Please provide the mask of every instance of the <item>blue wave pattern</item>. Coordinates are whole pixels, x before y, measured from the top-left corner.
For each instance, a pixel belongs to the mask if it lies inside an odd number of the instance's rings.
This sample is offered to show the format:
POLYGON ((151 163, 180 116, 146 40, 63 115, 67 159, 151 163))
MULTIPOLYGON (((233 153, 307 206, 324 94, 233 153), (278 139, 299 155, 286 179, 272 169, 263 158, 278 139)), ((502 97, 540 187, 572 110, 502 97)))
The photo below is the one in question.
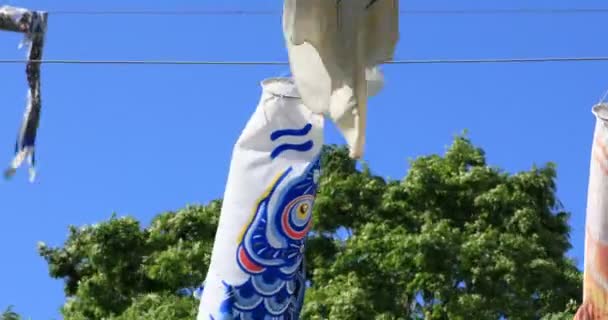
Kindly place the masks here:
POLYGON ((309 123, 307 123, 303 128, 299 129, 285 129, 277 130, 271 133, 270 137, 271 141, 274 141, 284 136, 305 136, 309 133, 313 126, 309 123))
POLYGON ((304 152, 311 150, 314 146, 312 139, 301 144, 282 144, 276 147, 271 153, 271 158, 274 159, 279 155, 285 151, 291 150, 295 151, 304 152))
MULTIPOLYGON (((305 152, 311 150, 314 146, 313 140, 307 140, 306 142, 298 144, 294 144, 288 143, 281 144, 272 150, 271 155, 271 159, 274 159, 282 153, 291 150, 301 152, 305 152)), ((271 141, 275 141, 285 136, 289 136, 304 137, 311 131, 312 127, 311 123, 307 123, 303 128, 299 129, 285 129, 277 130, 271 133, 270 138, 271 141)))

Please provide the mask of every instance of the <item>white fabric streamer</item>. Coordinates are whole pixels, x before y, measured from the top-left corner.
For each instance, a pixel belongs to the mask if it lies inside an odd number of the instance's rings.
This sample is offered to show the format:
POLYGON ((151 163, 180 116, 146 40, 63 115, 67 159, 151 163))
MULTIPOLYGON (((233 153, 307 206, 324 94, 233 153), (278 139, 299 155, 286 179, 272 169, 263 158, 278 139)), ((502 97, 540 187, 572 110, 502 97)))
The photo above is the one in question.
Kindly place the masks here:
POLYGON ((591 155, 589 174, 586 216, 585 239, 584 278, 583 289, 583 303, 575 316, 575 320, 608 319, 608 104, 601 103, 594 106, 592 111, 596 119, 591 155))

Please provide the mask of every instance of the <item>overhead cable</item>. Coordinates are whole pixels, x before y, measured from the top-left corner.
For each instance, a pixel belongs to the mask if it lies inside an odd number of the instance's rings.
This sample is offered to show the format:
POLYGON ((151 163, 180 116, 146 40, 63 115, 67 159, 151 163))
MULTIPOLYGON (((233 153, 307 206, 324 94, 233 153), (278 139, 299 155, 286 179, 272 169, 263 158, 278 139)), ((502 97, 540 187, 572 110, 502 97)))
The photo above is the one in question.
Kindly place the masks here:
MULTIPOLYGON (((192 60, 92 60, 70 59, 46 59, 44 60, 36 60, 28 62, 47 64, 58 64, 107 65, 212 65, 225 66, 229 65, 244 66, 285 65, 290 64, 286 61, 240 61, 236 60, 232 61, 192 60)), ((404 59, 388 61, 383 64, 391 65, 424 64, 476 64, 499 63, 529 63, 552 62, 604 62, 608 61, 608 56, 596 56, 594 57, 544 57, 522 58, 496 58, 474 59, 404 59)), ((27 63, 29 60, 21 59, 0 59, 0 64, 8 64, 27 63)))
MULTIPOLYGON (((249 16, 260 15, 280 15, 282 11, 274 10, 215 10, 211 9, 205 10, 196 9, 190 10, 182 10, 47 10, 48 13, 54 15, 99 15, 103 16, 112 15, 169 16, 192 16, 215 15, 228 15, 232 16, 239 15, 249 16)), ((503 15, 526 14, 604 14, 608 13, 608 8, 565 8, 561 9, 553 8, 520 8, 518 9, 423 9, 417 10, 415 9, 403 10, 399 12, 404 15, 503 15)))

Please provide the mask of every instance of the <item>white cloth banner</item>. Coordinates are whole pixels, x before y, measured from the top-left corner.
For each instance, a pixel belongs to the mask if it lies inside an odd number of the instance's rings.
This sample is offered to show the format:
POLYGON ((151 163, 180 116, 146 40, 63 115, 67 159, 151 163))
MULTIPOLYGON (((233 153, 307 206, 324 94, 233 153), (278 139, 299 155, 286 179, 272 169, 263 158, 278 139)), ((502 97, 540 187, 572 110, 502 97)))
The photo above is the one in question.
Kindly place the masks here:
POLYGON ((399 0, 394 0, 284 0, 283 29, 292 73, 304 103, 314 112, 328 115, 336 124, 349 146, 351 157, 358 158, 362 156, 364 147, 368 96, 374 96, 382 87, 382 73, 375 67, 379 64, 392 59, 399 37, 399 0))
POLYGON ((234 147, 220 218, 208 274, 202 290, 198 320, 239 319, 298 319, 305 290, 305 278, 303 258, 305 239, 311 226, 312 211, 320 170, 320 154, 323 143, 323 116, 312 113, 303 105, 292 80, 284 78, 272 78, 262 82, 262 95, 258 106, 234 147))

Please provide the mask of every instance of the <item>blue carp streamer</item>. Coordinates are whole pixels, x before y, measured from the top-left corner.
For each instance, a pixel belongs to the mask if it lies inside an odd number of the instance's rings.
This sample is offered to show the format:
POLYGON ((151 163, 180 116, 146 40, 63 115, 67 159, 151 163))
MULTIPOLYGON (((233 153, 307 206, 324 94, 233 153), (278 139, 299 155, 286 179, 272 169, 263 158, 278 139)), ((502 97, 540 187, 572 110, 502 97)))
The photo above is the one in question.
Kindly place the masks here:
POLYGON ((25 34, 25 41, 21 44, 25 44, 28 48, 27 62, 26 69, 27 80, 29 87, 27 104, 22 123, 15 146, 15 155, 13 160, 4 173, 5 178, 9 178, 13 176, 22 163, 27 160, 30 165, 30 181, 33 181, 35 174, 35 142, 39 123, 41 108, 40 61, 42 57, 47 26, 47 21, 48 13, 39 11, 32 11, 25 9, 6 6, 0 8, 0 30, 19 32, 25 34))

